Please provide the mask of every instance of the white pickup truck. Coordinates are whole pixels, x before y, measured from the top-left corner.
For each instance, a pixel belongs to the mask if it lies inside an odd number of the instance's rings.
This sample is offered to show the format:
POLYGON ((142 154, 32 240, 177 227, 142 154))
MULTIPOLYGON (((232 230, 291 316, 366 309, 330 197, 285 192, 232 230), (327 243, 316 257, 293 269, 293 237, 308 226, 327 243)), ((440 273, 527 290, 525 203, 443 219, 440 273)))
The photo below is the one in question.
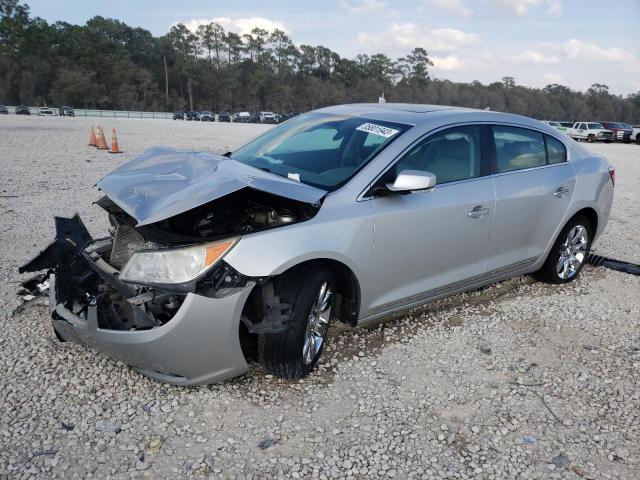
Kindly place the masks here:
POLYGON ((573 139, 578 141, 585 140, 590 143, 593 143, 597 141, 603 141, 610 142, 615 140, 613 131, 605 129, 600 123, 594 122, 575 122, 572 128, 568 128, 565 133, 573 139))
POLYGON ((640 125, 635 125, 634 124, 632 133, 630 139, 631 141, 635 141, 639 146, 640 144, 640 125))

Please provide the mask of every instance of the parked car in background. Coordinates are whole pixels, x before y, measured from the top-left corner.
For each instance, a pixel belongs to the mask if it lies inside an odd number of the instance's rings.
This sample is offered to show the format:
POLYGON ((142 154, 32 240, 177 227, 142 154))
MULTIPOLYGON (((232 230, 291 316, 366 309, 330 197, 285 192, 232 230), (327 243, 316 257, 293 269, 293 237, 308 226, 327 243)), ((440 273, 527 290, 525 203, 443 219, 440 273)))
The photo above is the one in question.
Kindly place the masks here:
POLYGON ((624 124, 617 122, 601 121, 597 123, 599 123, 605 128, 614 132, 614 136, 615 140, 627 143, 630 141, 631 134, 633 129, 629 126, 625 126, 624 124))
POLYGON ((188 111, 185 115, 185 119, 188 121, 199 121, 199 112, 195 111, 188 111))
POLYGON ((223 111, 218 113, 218 122, 231 122, 231 117, 230 113, 226 111, 223 111))
POLYGON ((556 123, 558 123, 562 126, 566 128, 572 128, 574 124, 574 122, 568 121, 560 121, 556 123))
POLYGON ((175 111, 173 114, 173 120, 184 120, 185 118, 185 113, 182 111, 175 111))
MULTIPOLYGON (((372 324, 401 311, 515 276, 532 273, 547 283, 565 284, 577 279, 593 244, 607 225, 613 200, 615 171, 607 161, 545 124, 523 116, 452 107, 387 103, 336 106, 314 111, 286 122, 224 156, 186 150, 156 147, 119 166, 96 183, 105 196, 96 202, 110 218, 110 235, 94 240, 79 217, 56 219, 56 241, 18 271, 50 271, 50 309, 54 330, 60 339, 81 344, 132 365, 137 371, 156 380, 181 385, 211 383, 244 374, 249 368, 240 341, 251 336, 257 345, 259 359, 268 373, 285 378, 301 378, 311 372, 323 351, 332 320, 355 326, 372 324)), ((96 361, 92 355, 79 356, 74 362, 96 361)), ((79 366, 75 374, 88 370, 79 366)))
POLYGON ((630 139, 631 141, 635 141, 639 146, 640 144, 640 134, 639 136, 640 130, 640 125, 634 125, 632 128, 632 133, 630 139))
POLYGON ((265 111, 261 111, 256 113, 256 122, 258 123, 269 124, 275 124, 276 122, 276 118, 273 112, 265 111))
POLYGON ((567 127, 556 121, 549 121, 543 120, 542 122, 554 128, 563 133, 566 133, 568 127, 567 127))
POLYGON ((247 123, 251 122, 251 115, 249 112, 243 111, 245 112, 237 112, 233 114, 232 118, 234 123, 247 123))
POLYGON ((207 121, 211 122, 215 121, 215 117, 212 111, 201 111, 199 115, 199 120, 202 121, 207 121))
POLYGON ((50 107, 44 106, 39 108, 38 113, 39 116, 52 116, 54 115, 54 111, 50 107))
POLYGON ((7 107, 4 105, 0 105, 0 114, 7 114, 9 113, 7 107))
POLYGON ((61 116, 65 116, 74 117, 75 115, 74 109, 70 106, 62 106, 60 107, 59 108, 59 115, 61 116))
POLYGON ((586 141, 590 143, 593 143, 597 141, 601 141, 610 142, 615 140, 613 131, 606 129, 599 122, 575 122, 572 128, 568 128, 566 134, 575 140, 580 141, 586 141))
POLYGON ((299 113, 297 112, 289 112, 281 115, 281 119, 280 121, 282 122, 295 117, 299 115, 299 113))
POLYGON ((18 115, 30 115, 30 108, 26 105, 22 104, 15 107, 15 114, 18 115))

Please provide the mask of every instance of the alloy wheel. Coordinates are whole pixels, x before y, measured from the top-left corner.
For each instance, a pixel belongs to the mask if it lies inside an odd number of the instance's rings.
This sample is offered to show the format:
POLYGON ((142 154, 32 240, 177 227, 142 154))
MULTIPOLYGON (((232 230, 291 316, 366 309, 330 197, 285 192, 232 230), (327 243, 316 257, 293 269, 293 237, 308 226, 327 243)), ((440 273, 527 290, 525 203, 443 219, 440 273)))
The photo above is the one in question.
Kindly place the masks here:
POLYGON ((324 282, 319 289, 318 295, 311 309, 309 316, 305 333, 303 348, 303 360, 306 366, 311 364, 317 356, 323 345, 328 328, 331 315, 332 298, 333 294, 329 282, 324 282))
POLYGON ((586 254, 588 245, 588 232, 585 226, 581 225, 577 225, 570 229, 565 240, 560 247, 560 254, 557 266, 557 273, 560 278, 564 280, 573 278, 577 273, 586 258, 586 254))

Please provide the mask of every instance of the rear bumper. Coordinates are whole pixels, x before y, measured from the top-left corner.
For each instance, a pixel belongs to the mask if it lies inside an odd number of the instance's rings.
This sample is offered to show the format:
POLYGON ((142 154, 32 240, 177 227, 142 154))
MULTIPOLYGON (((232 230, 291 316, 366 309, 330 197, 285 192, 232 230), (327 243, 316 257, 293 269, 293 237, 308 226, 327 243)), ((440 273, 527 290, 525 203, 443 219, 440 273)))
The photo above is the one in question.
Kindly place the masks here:
POLYGON ((209 298, 189 293, 175 316, 164 325, 147 330, 127 331, 102 329, 98 327, 98 308, 91 304, 83 318, 74 314, 57 301, 55 275, 50 276, 50 306, 53 327, 64 340, 84 345, 110 357, 132 366, 138 372, 155 380, 176 385, 193 385, 217 382, 241 375, 249 370, 241 349, 238 335, 241 312, 252 286, 244 287, 222 298, 209 298))

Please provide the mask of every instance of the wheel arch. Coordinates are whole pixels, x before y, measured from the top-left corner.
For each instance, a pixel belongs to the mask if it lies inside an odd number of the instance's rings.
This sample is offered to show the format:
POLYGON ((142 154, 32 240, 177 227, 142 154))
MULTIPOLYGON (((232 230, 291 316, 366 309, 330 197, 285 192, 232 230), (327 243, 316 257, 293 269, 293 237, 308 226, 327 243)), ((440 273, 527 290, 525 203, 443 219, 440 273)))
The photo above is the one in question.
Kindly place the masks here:
POLYGON ((266 312, 268 302, 278 294, 277 284, 281 281, 290 277, 299 278, 301 271, 309 269, 327 268, 333 273, 336 284, 336 293, 338 304, 336 310, 338 319, 343 323, 356 326, 360 310, 361 294, 360 284, 356 275, 350 267, 338 260, 326 257, 307 259, 293 265, 288 265, 285 270, 271 276, 268 281, 259 288, 255 288, 247 300, 242 314, 251 317, 252 322, 260 322, 263 318, 259 318, 262 312, 266 312))
POLYGON ((594 208, 590 207, 586 207, 579 210, 572 215, 565 223, 565 225, 574 218, 578 216, 582 216, 586 217, 589 221, 593 230, 591 233, 594 237, 598 231, 598 220, 599 222, 598 214, 594 208))

